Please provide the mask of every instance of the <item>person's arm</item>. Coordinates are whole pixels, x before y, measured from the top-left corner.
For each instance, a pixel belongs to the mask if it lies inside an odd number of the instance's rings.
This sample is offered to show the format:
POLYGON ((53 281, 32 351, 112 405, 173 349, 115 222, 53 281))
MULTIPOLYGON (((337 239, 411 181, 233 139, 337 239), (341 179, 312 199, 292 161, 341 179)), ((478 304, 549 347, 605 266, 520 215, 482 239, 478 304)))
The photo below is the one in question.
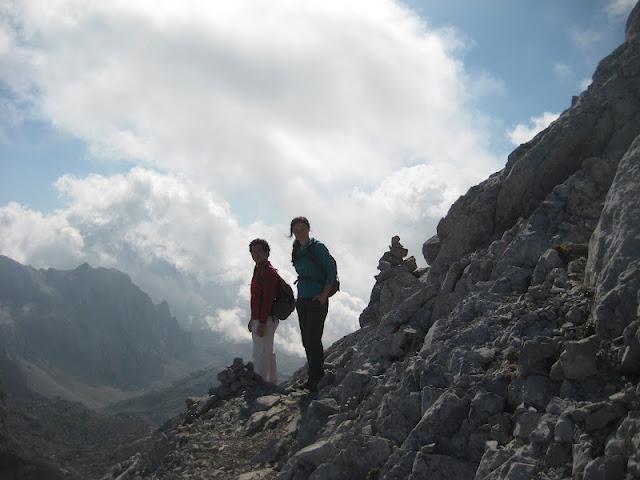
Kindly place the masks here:
POLYGON ((331 259, 330 254, 327 248, 324 244, 319 244, 316 248, 317 257, 325 273, 325 285, 322 292, 315 297, 322 304, 326 303, 336 279, 337 272, 333 262, 331 259))
POLYGON ((266 324, 277 293, 277 275, 274 269, 270 268, 267 268, 264 273, 263 280, 262 301, 259 320, 261 324, 266 324))

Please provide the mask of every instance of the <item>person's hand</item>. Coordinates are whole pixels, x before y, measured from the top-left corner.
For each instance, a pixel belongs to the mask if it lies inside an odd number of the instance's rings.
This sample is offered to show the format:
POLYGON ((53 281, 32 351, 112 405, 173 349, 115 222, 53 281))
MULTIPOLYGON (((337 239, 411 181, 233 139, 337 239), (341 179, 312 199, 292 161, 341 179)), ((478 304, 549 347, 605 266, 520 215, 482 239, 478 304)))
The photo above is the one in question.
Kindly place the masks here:
POLYGON ((328 295, 323 293, 321 293, 312 298, 317 301, 322 305, 323 305, 327 302, 328 298, 328 295))
POLYGON ((256 333, 258 335, 256 336, 262 337, 265 335, 266 331, 266 323, 264 323, 260 322, 256 333))
POLYGON ((252 326, 253 320, 250 320, 248 324, 248 328, 249 332, 252 332, 252 326))

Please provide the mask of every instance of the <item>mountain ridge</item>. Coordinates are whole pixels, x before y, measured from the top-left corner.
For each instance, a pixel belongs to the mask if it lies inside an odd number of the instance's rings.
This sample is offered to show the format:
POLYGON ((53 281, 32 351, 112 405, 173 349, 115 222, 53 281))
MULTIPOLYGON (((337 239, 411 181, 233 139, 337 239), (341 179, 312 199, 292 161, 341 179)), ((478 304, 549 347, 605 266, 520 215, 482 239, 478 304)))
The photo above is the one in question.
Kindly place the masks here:
MULTIPOLYGON (((40 269, 22 265, 4 256, 0 256, 0 350, 4 365, 12 367, 11 384, 7 385, 8 390, 24 395, 29 393, 49 396, 77 390, 82 400, 80 384, 86 384, 88 389, 107 388, 136 391, 146 388, 162 377, 164 366, 172 359, 188 353, 192 348, 190 334, 181 330, 165 301, 154 306, 150 297, 132 282, 129 276, 115 269, 94 268, 85 263, 72 270, 40 269)), ((95 396, 110 395, 107 390, 95 396)))

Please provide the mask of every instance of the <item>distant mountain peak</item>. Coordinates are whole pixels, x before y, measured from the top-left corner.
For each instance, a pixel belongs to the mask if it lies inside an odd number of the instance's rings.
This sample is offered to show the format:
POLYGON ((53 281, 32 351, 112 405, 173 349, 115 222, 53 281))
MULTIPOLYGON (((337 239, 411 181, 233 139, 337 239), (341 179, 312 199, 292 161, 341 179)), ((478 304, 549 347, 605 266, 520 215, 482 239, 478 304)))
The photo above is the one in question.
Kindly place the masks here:
POLYGON ((75 390, 70 385, 76 382, 126 389, 139 389, 151 384, 163 377, 164 365, 192 348, 190 333, 181 330, 166 301, 154 305, 149 295, 132 282, 129 276, 115 269, 95 268, 86 262, 72 270, 37 269, 19 264, 4 255, 0 260, 0 302, 11 319, 12 329, 0 327, 0 354, 14 371, 13 379, 23 377, 26 383, 30 383, 38 394, 49 396, 75 390))

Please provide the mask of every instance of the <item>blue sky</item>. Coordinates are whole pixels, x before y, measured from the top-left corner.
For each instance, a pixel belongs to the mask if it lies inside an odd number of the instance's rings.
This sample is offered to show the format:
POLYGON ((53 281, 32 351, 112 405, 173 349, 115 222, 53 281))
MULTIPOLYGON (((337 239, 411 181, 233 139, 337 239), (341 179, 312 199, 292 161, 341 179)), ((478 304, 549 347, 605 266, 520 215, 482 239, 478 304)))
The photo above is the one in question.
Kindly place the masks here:
MULTIPOLYGON (((553 120, 587 84, 599 60, 623 42, 624 23, 633 0, 542 0, 534 2, 495 0, 405 0, 275 2, 266 0, 155 2, 150 0, 99 2, 71 0, 6 0, 0 10, 0 253, 39 267, 71 268, 83 262, 124 270, 158 302, 166 298, 181 322, 205 323, 233 341, 247 341, 246 314, 251 260, 245 248, 252 237, 268 238, 272 247, 272 262, 291 280, 288 219, 301 214, 310 217, 313 235, 327 243, 338 260, 343 291, 333 299, 332 313, 340 320, 327 324, 329 342, 358 327, 357 317, 368 300, 377 261, 396 233, 422 266, 421 247, 456 198, 505 164, 507 154, 553 120)), ((295 349, 299 342, 295 328, 286 326, 281 331, 281 346, 295 349)))

